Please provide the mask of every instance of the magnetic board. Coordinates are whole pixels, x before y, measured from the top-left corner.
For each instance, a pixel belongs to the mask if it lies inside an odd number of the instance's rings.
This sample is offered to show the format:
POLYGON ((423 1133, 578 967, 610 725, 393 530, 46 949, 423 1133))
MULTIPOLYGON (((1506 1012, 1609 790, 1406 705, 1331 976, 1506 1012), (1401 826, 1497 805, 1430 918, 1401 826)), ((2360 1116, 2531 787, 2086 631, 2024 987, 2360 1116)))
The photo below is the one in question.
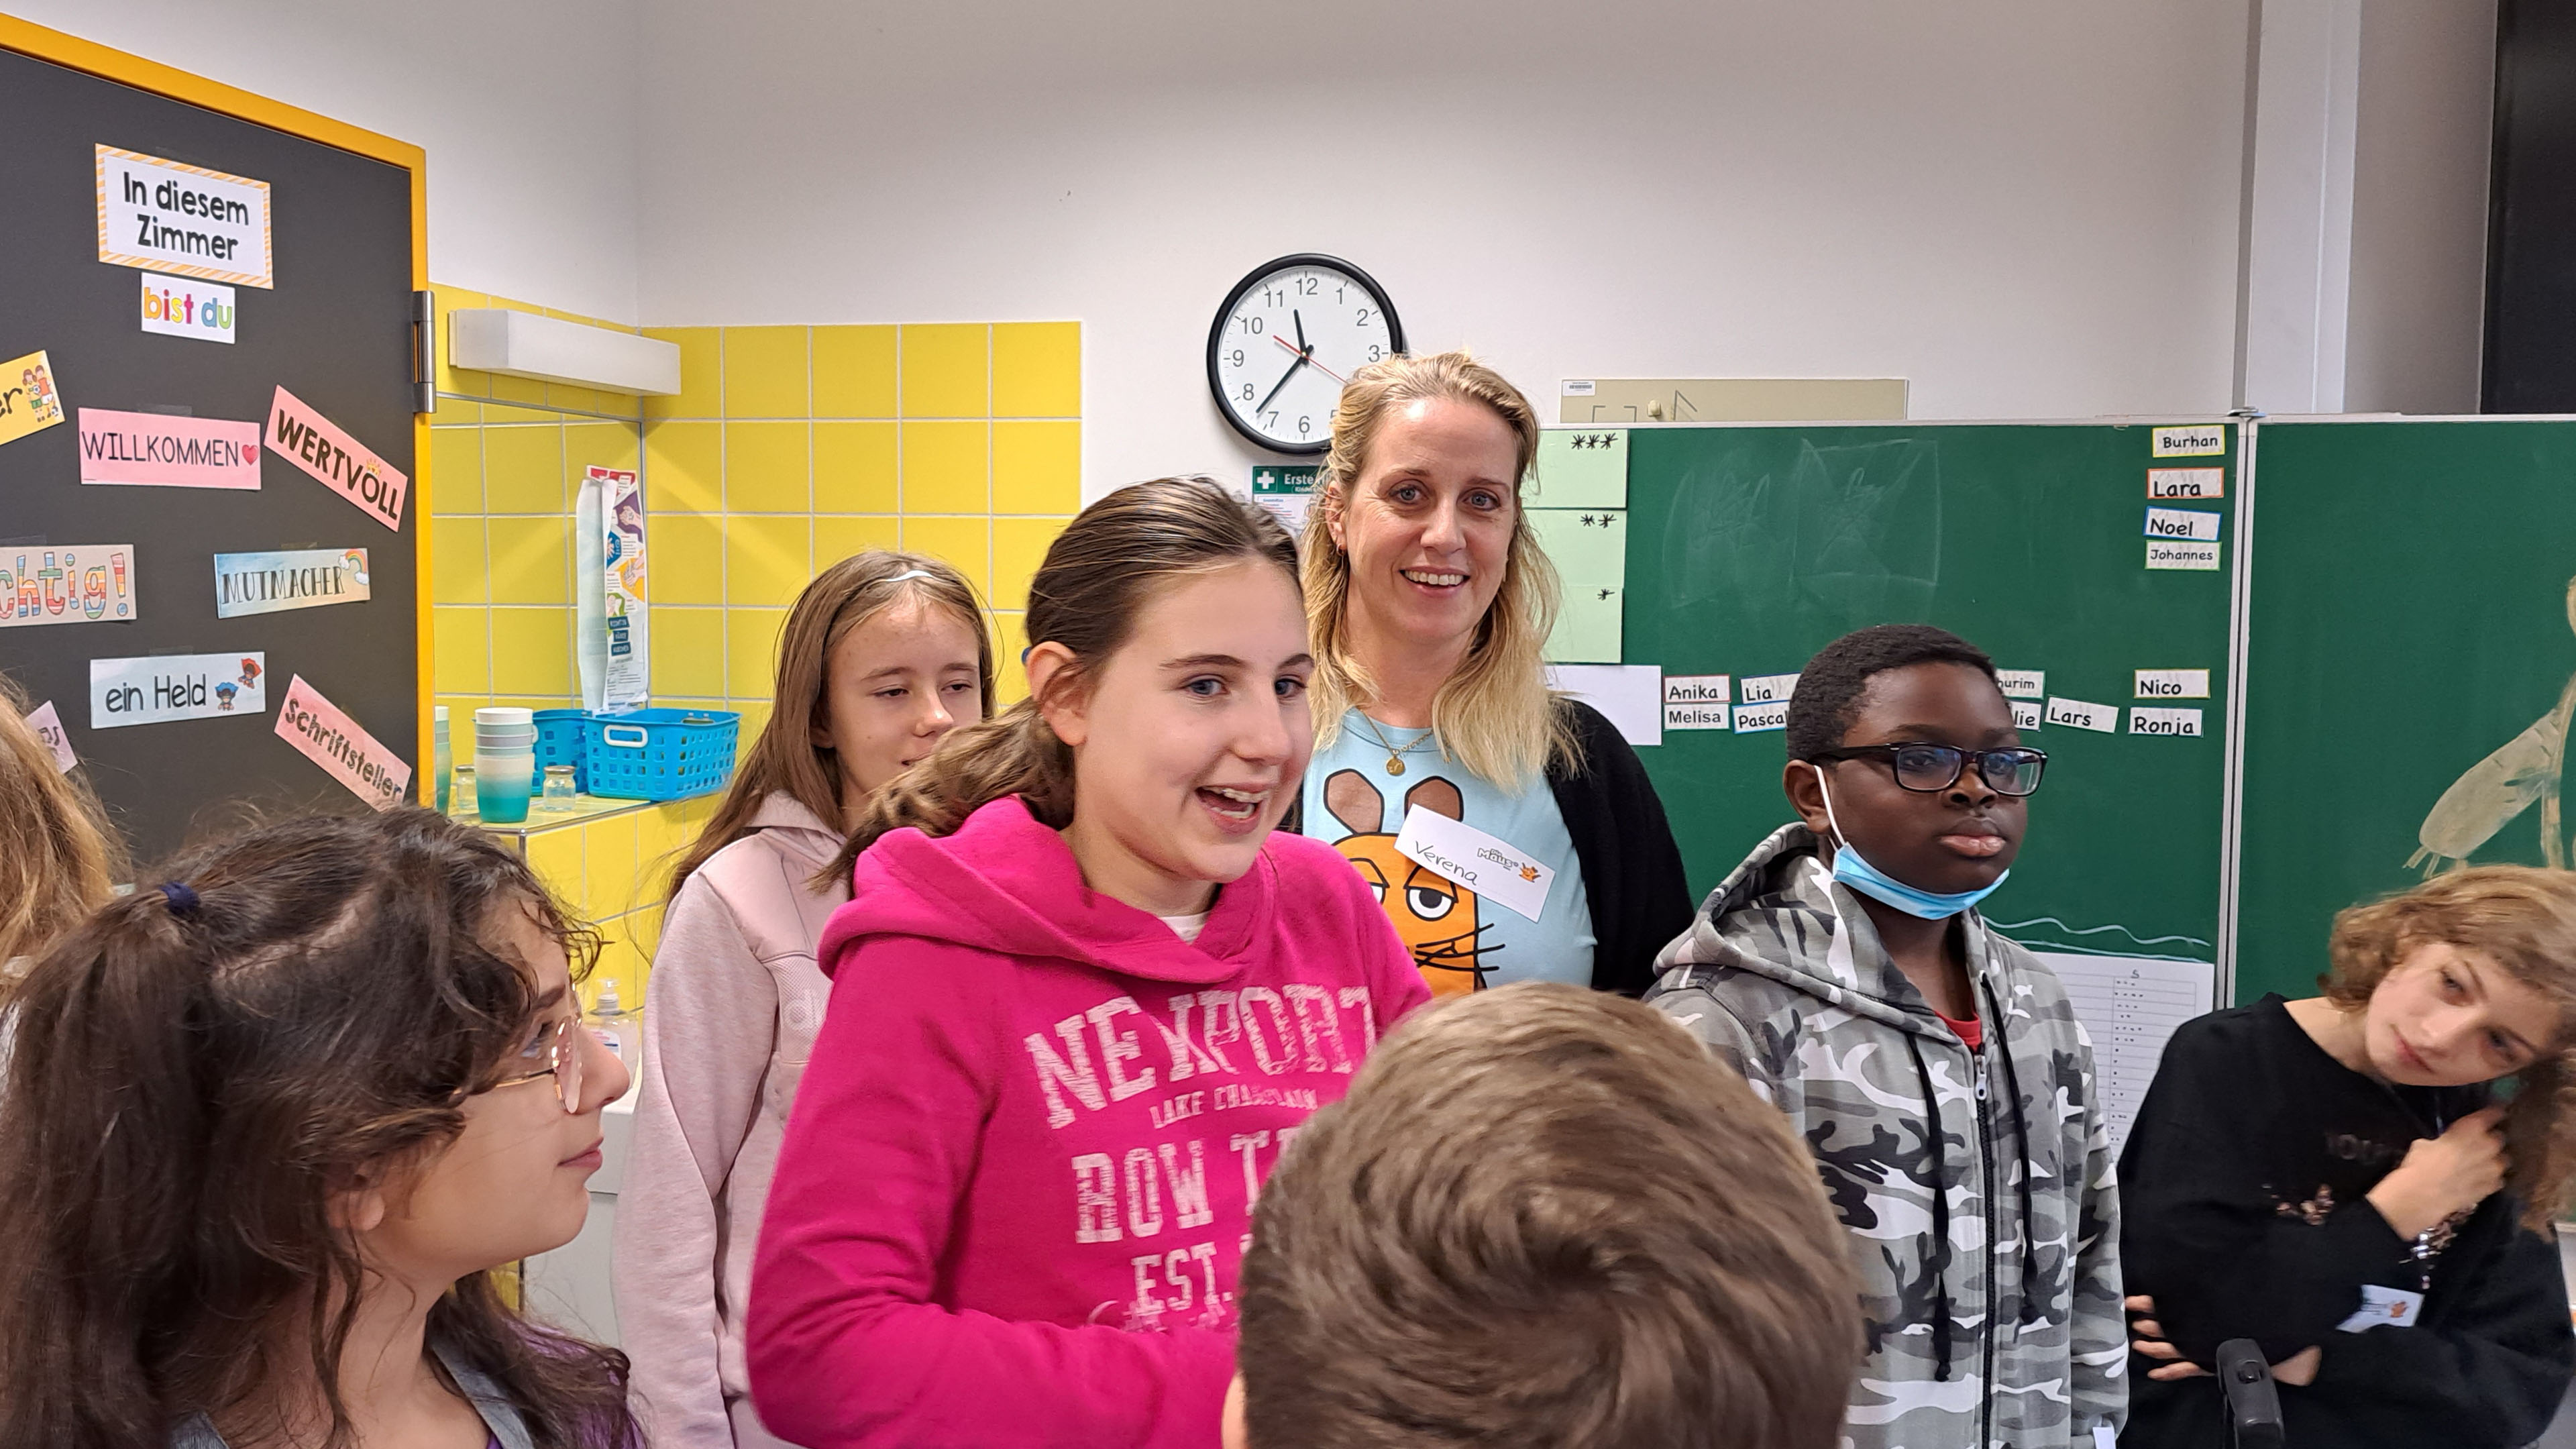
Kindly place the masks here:
POLYGON ((2406 886, 2463 861, 2567 865, 2575 822, 2564 796, 2564 744, 2576 682, 2576 420, 2496 419, 2263 421, 2258 427, 2244 737, 2245 771, 2237 998, 2314 994, 2336 910, 2406 886))
POLYGON ((417 772, 424 720, 421 545, 428 493, 416 447, 412 296, 421 274, 418 151, 14 20, 0 30, 0 92, 11 99, 8 143, 0 148, 0 250, 11 270, 0 304, 0 360, 43 350, 66 420, 0 444, 0 561, 41 572, 48 549, 129 544, 134 618, 0 628, 0 665, 37 704, 51 702, 81 763, 141 858, 174 849, 224 801, 275 810, 368 809, 360 797, 276 732, 281 705, 297 676, 417 772), (113 211, 118 243, 129 241, 122 198, 101 194, 100 145, 268 184, 274 286, 234 285, 233 342, 146 331, 141 268, 101 262, 101 220, 113 211), (113 455, 108 426, 83 427, 80 410, 269 427, 279 387, 409 479, 398 529, 271 449, 256 446, 257 489, 84 483, 81 458, 113 455), (260 706, 194 718, 97 728, 90 663, 157 656, 261 658, 260 706), (231 617, 217 616, 216 554, 366 549, 366 600, 231 617), (409 163, 400 165, 306 137, 358 138, 409 163))
MULTIPOLYGON (((2040 951, 2217 962, 2221 931, 2226 745, 2240 429, 2226 420, 2175 419, 2219 450, 2196 456, 2153 456, 2159 426, 2121 423, 1663 427, 1629 430, 1623 660, 1679 676, 1729 675, 1740 721, 1746 679, 1791 674, 1833 637, 1872 623, 1929 622, 1987 649, 2001 669, 2045 676, 2028 712, 2086 703, 2110 733, 2047 722, 2022 732, 2050 758, 2011 880, 1982 909, 1998 928, 2040 951), (2149 507, 2201 514, 2214 539, 2214 568, 2148 568, 2149 507), (2141 697, 2138 671, 2205 671, 2205 695, 2141 697), (2193 737, 2137 732, 2138 708, 2198 711, 2193 737), (2199 499, 2150 501, 2150 470, 2193 470, 2199 499)), ((1780 730, 1666 729, 1660 745, 1640 751, 1680 843, 1694 892, 1705 893, 1765 835, 1791 818, 1781 785, 1786 750, 1780 730)))

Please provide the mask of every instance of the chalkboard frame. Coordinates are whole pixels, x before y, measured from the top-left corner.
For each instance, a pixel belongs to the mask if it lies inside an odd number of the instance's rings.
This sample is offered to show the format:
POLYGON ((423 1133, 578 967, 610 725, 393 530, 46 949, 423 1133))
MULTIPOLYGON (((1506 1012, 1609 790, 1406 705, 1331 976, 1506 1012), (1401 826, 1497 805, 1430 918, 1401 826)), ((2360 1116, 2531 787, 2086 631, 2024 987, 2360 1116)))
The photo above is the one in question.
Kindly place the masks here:
MULTIPOLYGON (((426 219, 426 153, 421 147, 136 55, 0 13, 0 52, 61 68, 383 164, 407 175, 409 289, 417 295, 429 288, 426 219)), ((431 706, 433 687, 431 515, 433 488, 428 414, 414 410, 411 419, 408 518, 400 534, 366 540, 370 548, 398 548, 407 553, 412 576, 414 714, 410 739, 385 741, 415 760, 414 795, 425 800, 434 785, 425 766, 432 753, 431 706)), ((417 366, 434 376, 431 324, 415 322, 412 351, 417 366)), ((288 680, 278 677, 268 682, 282 700, 288 680)), ((66 701, 64 708, 79 709, 78 701, 66 701)))

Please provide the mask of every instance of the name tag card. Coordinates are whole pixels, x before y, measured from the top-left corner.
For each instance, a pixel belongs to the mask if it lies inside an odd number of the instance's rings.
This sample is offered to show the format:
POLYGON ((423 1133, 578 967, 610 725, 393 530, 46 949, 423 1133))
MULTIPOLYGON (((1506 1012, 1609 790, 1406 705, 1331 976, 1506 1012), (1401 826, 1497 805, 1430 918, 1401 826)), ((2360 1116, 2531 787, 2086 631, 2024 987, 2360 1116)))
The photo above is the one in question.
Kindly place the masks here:
POLYGON ((1458 885, 1533 922, 1540 920, 1555 872, 1498 837, 1417 804, 1408 810, 1396 843, 1398 853, 1458 885))

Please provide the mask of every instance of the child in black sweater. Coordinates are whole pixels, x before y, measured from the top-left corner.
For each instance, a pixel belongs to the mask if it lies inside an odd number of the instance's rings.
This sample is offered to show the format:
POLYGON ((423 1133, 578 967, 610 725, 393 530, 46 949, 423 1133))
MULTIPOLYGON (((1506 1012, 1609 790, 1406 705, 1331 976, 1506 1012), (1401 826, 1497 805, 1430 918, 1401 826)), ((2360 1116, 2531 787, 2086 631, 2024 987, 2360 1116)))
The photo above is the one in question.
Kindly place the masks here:
POLYGON ((2551 1235, 2576 1163, 2576 873, 2494 865, 2459 872, 2337 918, 2323 997, 2286 1002, 2277 996, 2187 1023, 2170 1044, 2119 1161, 2135 1378, 2124 1445, 2224 1448, 2228 1441, 2210 1363, 2220 1341, 2252 1337, 2275 1368, 2289 1445, 2515 1447, 2541 1435, 2576 1370, 2567 1291, 2551 1235), (2509 1106, 2494 1091, 2504 1077, 2519 1078, 2509 1106))

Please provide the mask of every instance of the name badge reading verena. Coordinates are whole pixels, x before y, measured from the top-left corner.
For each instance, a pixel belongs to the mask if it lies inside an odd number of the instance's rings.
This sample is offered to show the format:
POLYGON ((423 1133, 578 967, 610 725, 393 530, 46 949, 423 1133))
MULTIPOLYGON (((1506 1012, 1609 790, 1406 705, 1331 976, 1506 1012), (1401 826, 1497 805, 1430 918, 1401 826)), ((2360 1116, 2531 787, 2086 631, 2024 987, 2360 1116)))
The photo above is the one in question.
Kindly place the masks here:
POLYGON ((1408 809, 1396 842, 1397 852, 1436 874, 1534 922, 1541 919, 1555 871, 1493 835, 1417 804, 1408 809))
POLYGON ((2413 1328, 2421 1312, 2425 1295, 2419 1292, 2375 1285, 2363 1285, 2361 1307, 2337 1326, 2340 1331, 2356 1333, 2383 1327, 2413 1328))

